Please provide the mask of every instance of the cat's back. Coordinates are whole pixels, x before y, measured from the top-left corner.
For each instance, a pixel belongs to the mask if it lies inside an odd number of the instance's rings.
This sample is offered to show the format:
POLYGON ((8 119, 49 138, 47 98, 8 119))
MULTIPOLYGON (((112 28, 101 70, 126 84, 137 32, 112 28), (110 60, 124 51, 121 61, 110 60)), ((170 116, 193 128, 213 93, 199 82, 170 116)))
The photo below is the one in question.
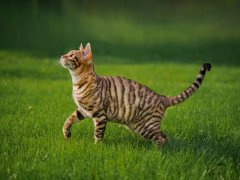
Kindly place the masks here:
POLYGON ((114 91, 116 92, 111 94, 115 95, 120 96, 130 96, 129 98, 131 101, 131 96, 133 96, 132 98, 134 99, 138 97, 153 96, 162 96, 160 95, 148 87, 134 80, 123 77, 115 76, 101 76, 101 78, 105 81, 107 89, 111 90, 111 92, 115 92, 114 91))

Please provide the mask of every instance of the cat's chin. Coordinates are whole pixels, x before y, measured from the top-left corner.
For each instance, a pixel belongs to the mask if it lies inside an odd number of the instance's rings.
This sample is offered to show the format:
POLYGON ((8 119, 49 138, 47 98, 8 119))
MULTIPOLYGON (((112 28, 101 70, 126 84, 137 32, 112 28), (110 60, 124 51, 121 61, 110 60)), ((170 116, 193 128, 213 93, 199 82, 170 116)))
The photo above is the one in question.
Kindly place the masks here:
POLYGON ((70 65, 63 65, 64 68, 69 70, 70 71, 74 71, 75 69, 75 67, 73 67, 70 65))
POLYGON ((62 57, 60 60, 60 64, 61 64, 63 68, 71 70, 73 67, 71 67, 71 65, 65 63, 64 59, 62 57))
POLYGON ((71 69, 66 65, 61 63, 62 67, 66 69, 71 69))

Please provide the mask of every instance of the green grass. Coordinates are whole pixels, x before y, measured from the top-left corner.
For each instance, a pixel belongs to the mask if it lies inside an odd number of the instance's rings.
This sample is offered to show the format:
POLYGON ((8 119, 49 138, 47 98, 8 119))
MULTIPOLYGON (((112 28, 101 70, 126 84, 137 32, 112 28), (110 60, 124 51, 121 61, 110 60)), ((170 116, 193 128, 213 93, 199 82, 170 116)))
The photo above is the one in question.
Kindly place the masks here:
POLYGON ((200 1, 186 0, 181 2, 173 1, 135 1, 77 1, 73 0, 65 1, 0 1, 1 36, 0 41, 0 149, 0 179, 146 179, 240 179, 240 100, 239 96, 240 88, 239 78, 240 74, 240 43, 239 4, 238 0, 200 1), (58 57, 69 50, 78 47, 81 41, 85 44, 90 41, 92 45, 96 71, 102 75, 116 75, 128 77, 148 86, 160 94, 169 95, 176 95, 192 83, 197 74, 202 63, 209 60, 213 65, 212 71, 207 74, 202 86, 189 100, 177 106, 168 109, 161 128, 167 135, 170 141, 164 148, 158 149, 155 144, 151 143, 115 124, 108 123, 105 139, 101 144, 95 145, 93 138, 93 124, 91 119, 86 120, 72 127, 72 138, 68 141, 63 140, 62 129, 63 123, 70 113, 76 109, 71 96, 71 82, 69 73, 58 64, 58 57))
MULTIPOLYGON (((227 67, 213 64, 212 72, 208 73, 202 87, 187 101, 168 110, 161 129, 169 136, 169 142, 163 149, 158 149, 153 143, 149 142, 117 125, 109 123, 104 140, 101 144, 95 145, 93 139, 93 124, 91 118, 73 126, 71 139, 67 141, 63 140, 62 127, 66 117, 76 108, 71 97, 71 85, 69 73, 58 64, 57 59, 39 58, 22 53, 16 53, 9 51, 0 51, 0 97, 1 121, 0 132, 1 139, 0 148, 0 179, 66 179, 70 178, 77 179, 239 179, 240 173, 240 125, 239 120, 240 106, 239 92, 240 86, 239 81, 240 67, 227 67)), ((96 70, 101 75, 120 75, 134 79, 150 87, 157 92, 167 95, 175 95, 188 86, 194 79, 199 69, 201 64, 154 63, 134 64, 100 64, 104 56, 94 57, 97 61, 96 70)))

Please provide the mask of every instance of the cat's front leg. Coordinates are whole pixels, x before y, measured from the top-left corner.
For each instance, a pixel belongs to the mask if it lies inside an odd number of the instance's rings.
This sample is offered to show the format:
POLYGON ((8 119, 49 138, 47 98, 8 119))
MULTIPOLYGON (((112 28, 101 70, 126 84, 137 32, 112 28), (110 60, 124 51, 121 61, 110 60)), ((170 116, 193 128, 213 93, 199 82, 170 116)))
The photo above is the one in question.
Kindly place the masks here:
POLYGON ((103 138, 106 127, 107 121, 107 119, 105 115, 104 115, 100 117, 96 117, 93 119, 94 123, 94 134, 95 144, 99 143, 103 138))
POLYGON ((76 111, 73 112, 66 120, 63 126, 63 134, 65 139, 66 139, 70 138, 71 134, 71 133, 70 129, 73 124, 74 123, 84 119, 84 117, 80 112, 76 110, 76 111))

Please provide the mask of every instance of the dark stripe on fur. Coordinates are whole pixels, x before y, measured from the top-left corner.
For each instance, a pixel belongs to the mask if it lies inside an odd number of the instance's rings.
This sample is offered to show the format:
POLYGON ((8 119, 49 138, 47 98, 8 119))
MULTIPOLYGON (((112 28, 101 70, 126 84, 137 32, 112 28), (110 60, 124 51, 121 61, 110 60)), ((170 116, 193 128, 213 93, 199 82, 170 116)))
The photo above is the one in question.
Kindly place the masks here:
POLYGON ((77 111, 77 116, 79 120, 83 120, 84 118, 84 117, 81 113, 81 112, 77 110, 76 113, 77 111))

